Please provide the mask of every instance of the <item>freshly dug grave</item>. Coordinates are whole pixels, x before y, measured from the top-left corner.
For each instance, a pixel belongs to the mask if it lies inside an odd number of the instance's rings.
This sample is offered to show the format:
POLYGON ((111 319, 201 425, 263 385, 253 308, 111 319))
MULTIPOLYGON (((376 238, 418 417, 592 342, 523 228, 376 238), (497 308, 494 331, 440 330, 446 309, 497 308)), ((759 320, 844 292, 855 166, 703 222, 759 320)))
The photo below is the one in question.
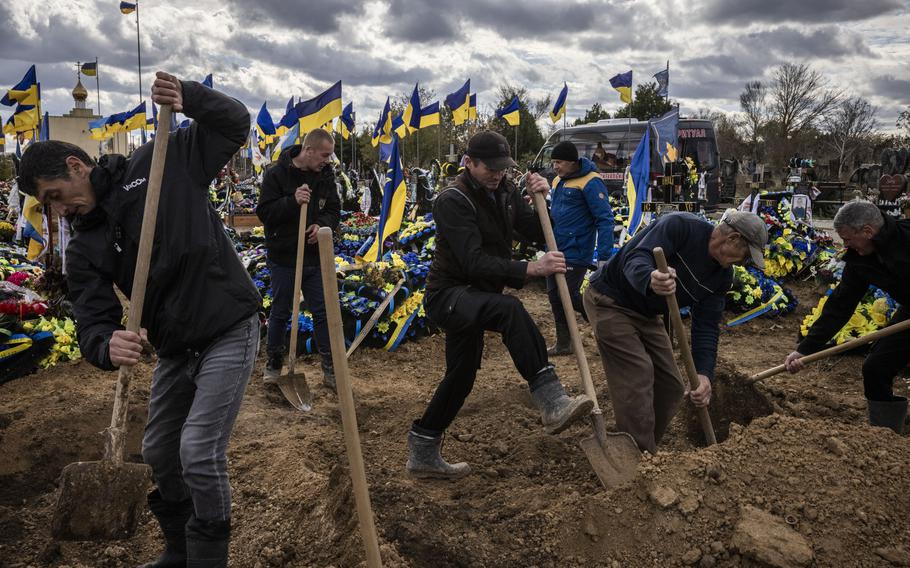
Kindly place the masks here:
MULTIPOLYGON (((456 483, 416 482, 404 476, 406 430, 431 395, 443 371, 443 340, 439 336, 403 345, 397 352, 357 351, 351 362, 362 443, 383 556, 388 566, 669 566, 687 564, 714 566, 796 565, 835 566, 897 566, 906 561, 910 539, 910 438, 865 426, 859 356, 814 364, 804 374, 772 377, 754 389, 741 386, 741 376, 778 364, 792 345, 799 319, 816 301, 814 288, 804 284, 794 289, 802 303, 796 314, 781 320, 759 319, 723 332, 712 416, 721 444, 705 449, 696 421, 687 410, 675 420, 657 455, 644 460, 638 480, 610 494, 602 488, 576 443, 590 431, 581 424, 554 438, 542 432, 528 392, 499 340, 490 335, 475 389, 446 439, 444 453, 449 459, 469 461, 476 473, 456 483)), ((332 394, 317 384, 320 371, 315 361, 305 367, 317 400, 310 414, 297 413, 260 383, 261 361, 247 392, 229 452, 234 496, 233 567, 361 566, 363 557, 347 470, 339 409, 332 394)), ((48 535, 57 475, 67 463, 101 456, 101 431, 108 423, 115 376, 80 363, 58 367, 0 386, 0 567, 53 566, 133 566, 156 557, 159 544, 155 521, 147 514, 134 539, 111 543, 54 543, 48 535)), ((152 366, 143 364, 135 381, 128 452, 137 459, 152 366)), ((553 334, 548 302, 539 288, 518 292, 548 338, 553 334)), ((586 349, 597 387, 605 388, 602 368, 588 327, 583 324, 586 349)), ((580 392, 574 358, 557 359, 559 374, 572 391, 580 392)), ((608 424, 612 419, 609 396, 601 394, 608 424)), ((908 393, 906 380, 898 380, 897 392, 908 393)))

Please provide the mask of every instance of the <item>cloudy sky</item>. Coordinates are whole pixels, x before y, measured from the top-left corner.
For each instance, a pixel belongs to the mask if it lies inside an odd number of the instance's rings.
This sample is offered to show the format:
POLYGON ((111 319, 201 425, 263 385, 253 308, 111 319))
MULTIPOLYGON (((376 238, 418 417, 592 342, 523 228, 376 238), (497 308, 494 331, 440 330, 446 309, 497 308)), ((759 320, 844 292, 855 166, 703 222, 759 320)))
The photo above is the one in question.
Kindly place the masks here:
MULTIPOLYGON (((595 0, 535 0, 528 2, 465 0, 453 3, 434 0, 208 0, 178 1, 140 0, 143 87, 147 90, 155 69, 165 69, 185 79, 201 80, 208 72, 214 75, 215 87, 240 99, 255 113, 265 99, 277 121, 290 95, 310 98, 341 78, 345 103, 353 100, 359 123, 374 122, 386 97, 408 94, 417 80, 441 98, 470 78, 482 111, 491 111, 497 86, 504 83, 526 86, 533 97, 556 95, 565 80, 569 86, 568 114, 571 121, 598 100, 612 111, 620 104, 607 79, 633 68, 636 84, 648 80, 670 60, 670 96, 681 103, 684 115, 702 107, 737 112, 739 94, 748 80, 767 79, 781 62, 808 63, 850 93, 868 98, 878 109, 883 129, 893 129, 896 115, 910 103, 910 0, 595 0)), ((76 62, 99 59, 102 114, 127 110, 138 102, 135 15, 121 15, 118 0, 0 0, 0 91, 6 91, 34 62, 42 85, 45 110, 58 115, 71 109, 76 62)), ((83 78, 95 107, 94 78, 83 78)))

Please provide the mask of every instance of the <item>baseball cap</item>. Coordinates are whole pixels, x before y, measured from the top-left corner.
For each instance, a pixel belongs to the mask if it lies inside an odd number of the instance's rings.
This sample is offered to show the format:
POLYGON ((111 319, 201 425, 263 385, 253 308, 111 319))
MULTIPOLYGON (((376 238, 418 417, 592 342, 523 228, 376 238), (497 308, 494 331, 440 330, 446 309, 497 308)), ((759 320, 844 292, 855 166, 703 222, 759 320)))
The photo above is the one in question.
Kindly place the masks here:
POLYGON ((509 167, 515 167, 517 165, 511 156, 511 150, 508 142, 505 137, 496 132, 487 130, 477 133, 469 140, 466 155, 473 159, 480 160, 489 168, 493 170, 503 170, 509 167))
POLYGON ((764 247, 768 240, 768 232, 767 227, 763 220, 757 215, 750 212, 736 211, 732 211, 725 214, 722 220, 724 222, 743 237, 749 245, 751 259, 754 265, 760 269, 764 269, 764 247))

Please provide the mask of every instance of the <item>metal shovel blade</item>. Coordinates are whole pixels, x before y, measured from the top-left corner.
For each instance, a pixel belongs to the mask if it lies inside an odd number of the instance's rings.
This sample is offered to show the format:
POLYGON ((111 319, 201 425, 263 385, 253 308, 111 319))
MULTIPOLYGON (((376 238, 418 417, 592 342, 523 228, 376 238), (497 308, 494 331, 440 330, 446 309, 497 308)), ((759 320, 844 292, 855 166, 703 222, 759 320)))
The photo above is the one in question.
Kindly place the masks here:
POLYGON ((305 372, 289 372, 278 377, 277 383, 281 392, 292 406, 297 409, 304 412, 308 412, 312 410, 313 398, 306 381, 305 372))
POLYGON ((579 443, 594 471, 605 488, 609 490, 620 486, 630 481, 636 476, 641 454, 634 440, 627 432, 606 432, 603 445, 593 436, 583 439, 579 443))
POLYGON ((133 463, 119 463, 104 460, 91 462, 79 462, 67 465, 62 471, 60 491, 56 505, 51 530, 54 538, 60 540, 86 541, 91 540, 116 540, 130 538, 137 528, 139 517, 146 507, 146 497, 151 481, 151 470, 148 465, 133 463))

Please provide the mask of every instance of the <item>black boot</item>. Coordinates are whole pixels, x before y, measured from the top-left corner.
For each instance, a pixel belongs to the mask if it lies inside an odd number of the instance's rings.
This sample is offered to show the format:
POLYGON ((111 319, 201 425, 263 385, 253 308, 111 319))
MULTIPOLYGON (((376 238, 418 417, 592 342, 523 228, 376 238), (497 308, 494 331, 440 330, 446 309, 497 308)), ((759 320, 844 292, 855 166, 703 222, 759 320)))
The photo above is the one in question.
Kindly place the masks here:
POLYGON ((335 392, 337 392, 337 388, 332 357, 331 353, 326 354, 321 352, 321 365, 323 373, 323 385, 335 392))
POLYGON ((224 521, 208 521, 196 518, 194 514, 186 524, 186 568, 227 568, 228 562, 230 535, 231 529, 230 520, 224 521))
POLYGON ((264 370, 263 379, 265 384, 276 384, 278 379, 281 374, 284 358, 283 352, 279 351, 275 352, 269 352, 267 356, 267 362, 264 370))
POLYGON ((186 541, 185 526, 193 511, 193 504, 191 499, 179 502, 169 502, 162 499, 157 489, 148 494, 148 506, 158 521, 165 539, 165 549, 156 561, 142 565, 140 568, 182 568, 186 566, 186 541))
POLYGON ((471 473, 471 467, 465 462, 450 464, 443 459, 440 452, 443 440, 443 435, 433 436, 418 433, 411 429, 408 434, 408 440, 409 456, 406 466, 407 473, 412 477, 426 479, 458 479, 471 473))
POLYGON ((548 368, 538 374, 529 384, 533 401, 541 413, 541 419, 547 433, 556 434, 562 431, 574 422, 590 413, 593 407, 593 401, 583 394, 573 397, 569 397, 552 368, 548 368))
POLYGON ((906 419, 908 410, 908 400, 903 397, 894 397, 895 399, 891 401, 877 401, 867 400, 869 424, 873 426, 887 427, 891 429, 899 435, 903 434, 906 419))
POLYGON ((556 322, 556 342, 554 346, 548 348, 547 353, 548 356, 556 356, 569 355, 574 352, 569 329, 567 322, 556 322))

